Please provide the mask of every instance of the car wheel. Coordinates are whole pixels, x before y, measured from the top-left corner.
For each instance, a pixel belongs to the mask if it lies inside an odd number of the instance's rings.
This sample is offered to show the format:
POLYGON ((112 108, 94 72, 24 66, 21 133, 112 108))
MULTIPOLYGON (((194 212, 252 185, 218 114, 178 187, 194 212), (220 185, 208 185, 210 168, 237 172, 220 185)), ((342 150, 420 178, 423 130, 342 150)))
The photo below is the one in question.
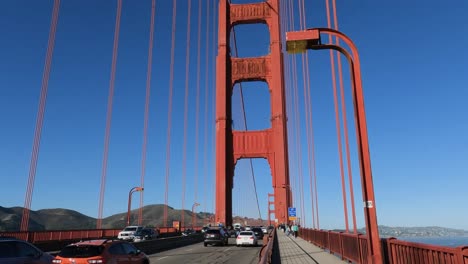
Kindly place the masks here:
POLYGON ((204 247, 207 247, 207 243, 204 243, 204 247))

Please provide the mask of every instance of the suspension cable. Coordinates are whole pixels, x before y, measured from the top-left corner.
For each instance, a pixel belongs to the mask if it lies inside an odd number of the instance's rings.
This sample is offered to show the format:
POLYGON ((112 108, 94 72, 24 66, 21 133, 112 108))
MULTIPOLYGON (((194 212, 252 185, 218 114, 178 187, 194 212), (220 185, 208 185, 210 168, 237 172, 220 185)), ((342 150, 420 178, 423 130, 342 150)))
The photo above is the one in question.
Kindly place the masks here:
MULTIPOLYGON (((306 83, 304 87, 305 90, 304 97, 306 112, 306 125, 308 148, 308 156, 310 188, 312 207, 313 226, 315 227, 314 199, 314 191, 315 193, 315 198, 317 205, 317 220, 318 218, 318 200, 317 189, 315 185, 316 181, 315 166, 315 152, 314 150, 315 146, 314 139, 313 118, 312 111, 311 90, 311 86, 309 64, 309 53, 303 54, 303 59, 305 59, 305 71, 303 67, 305 78, 306 83)), ((301 30, 305 30, 306 24, 305 2, 306 1, 302 0, 302 23, 301 30)))
MULTIPOLYGON (((217 42, 216 39, 216 32, 217 31, 213 30, 212 40, 213 46, 212 52, 213 62, 214 68, 216 68, 216 52, 218 48, 217 42)), ((216 87, 217 89, 216 82, 216 78, 212 78, 212 84, 214 88, 214 92, 212 93, 213 111, 212 109, 213 113, 212 115, 213 120, 216 120, 216 112, 215 107, 216 107, 214 102, 216 102, 216 87)), ((216 22, 216 18, 217 8, 216 0, 213 0, 213 13, 212 22, 213 28, 215 28, 216 22)), ((212 138, 212 150, 213 156, 215 156, 216 150, 216 138, 214 135, 212 138)), ((213 182, 215 182, 216 178, 216 166, 213 166, 213 178, 214 176, 213 182)), ((216 205, 215 200, 217 199, 212 199, 212 205, 214 209, 216 205)), ((211 193, 216 193, 216 186, 214 183, 212 187, 213 188, 213 192, 211 193)), ((216 219, 216 215, 214 215, 214 219, 216 219)), ((216 124, 213 121, 212 125, 216 124)))
POLYGON ((210 0, 207 0, 207 5, 206 24, 205 47, 205 98, 204 119, 205 123, 204 128, 204 145, 203 149, 204 157, 204 167, 203 182, 206 184, 203 184, 203 204, 204 212, 207 212, 207 207, 206 203, 207 199, 207 189, 208 175, 207 177, 208 171, 207 157, 208 147, 208 107, 209 85, 208 79, 209 77, 208 73, 209 69, 209 36, 210 28, 209 24, 210 12, 210 0))
POLYGON ((29 226, 29 215, 31 206, 38 159, 41 135, 43 124, 47 95, 49 78, 54 47, 55 45, 55 39, 59 13, 60 0, 55 0, 54 2, 52 14, 52 19, 50 27, 48 43, 44 68, 41 89, 40 98, 33 143, 27 189, 25 197, 25 201, 23 211, 22 220, 20 228, 21 231, 27 231, 29 226))
POLYGON ((108 99, 107 116, 106 121, 105 140, 103 160, 101 182, 100 198, 99 205, 99 209, 97 223, 97 229, 101 229, 102 223, 102 214, 104 203, 104 197, 106 181, 107 169, 108 153, 109 145, 112 114, 113 96, 114 92, 115 80, 116 65, 118 52, 118 44, 120 28, 120 22, 122 6, 122 0, 118 0, 117 12, 116 19, 114 36, 113 51, 111 70, 110 85, 108 99))
MULTIPOLYGON (((356 235, 357 232, 355 206, 354 194, 353 187, 351 163, 349 143, 349 136, 347 124, 347 120, 346 109, 343 80, 342 66, 340 53, 337 51, 338 66, 339 80, 341 99, 342 113, 344 134, 345 140, 346 153, 348 176, 350 192, 350 200, 352 212, 353 224, 353 231, 356 235)), ((334 21, 334 29, 338 31, 338 23, 337 14, 336 1, 334 0, 332 2, 334 21)), ((336 44, 340 45, 339 39, 340 38, 336 37, 336 44)))
POLYGON ((184 129, 183 150, 182 173, 182 203, 181 218, 182 226, 185 226, 184 216, 185 214, 185 199, 186 185, 187 163, 187 142, 188 132, 187 134, 188 128, 188 109, 189 87, 190 53, 190 40, 191 28, 190 24, 191 20, 191 0, 188 0, 187 17, 187 33, 186 37, 187 41, 186 45, 185 74, 185 87, 184 110, 184 129))
MULTIPOLYGON (((335 63, 334 54, 332 50, 330 50, 330 56, 332 75, 333 90, 335 111, 336 128, 337 132, 338 151, 340 164, 340 170, 342 187, 343 203, 344 210, 345 224, 346 232, 349 232, 348 215, 347 210, 346 193, 346 189, 344 175, 343 160, 342 147, 340 127, 339 107, 338 104, 336 82, 335 63)), ((330 11, 329 4, 329 0, 326 0, 327 24, 330 29, 331 27, 330 11)), ((333 43, 331 34, 329 37, 329 43, 333 43)))
MULTIPOLYGON (((154 33, 155 14, 155 10, 156 0, 152 0, 151 16, 150 27, 150 32, 148 52, 147 74, 146 83, 146 88, 145 107, 144 118, 143 141, 142 149, 141 172, 141 181, 140 186, 144 188, 146 169, 147 142, 148 134, 149 110, 150 100, 151 84, 152 62, 153 53, 154 33)), ((143 206, 143 192, 140 192, 140 204, 138 218, 138 224, 142 226, 143 206)))
POLYGON ((197 56, 197 72, 196 103, 196 112, 195 116, 196 118, 195 127, 196 125, 195 132, 195 160, 194 187, 194 201, 197 202, 198 198, 198 161, 199 139, 199 124, 200 102, 200 78, 201 73, 200 69, 201 59, 201 32, 202 10, 202 0, 199 0, 198 11, 198 20, 197 49, 198 47, 197 56))
MULTIPOLYGON (((256 185, 255 176, 253 166, 253 162, 251 158, 249 158, 250 171, 251 171, 252 178, 255 195, 259 217, 261 219, 262 219, 261 214, 259 203, 257 190, 256 185)), ((244 126, 246 131, 248 131, 247 119, 245 109, 243 90, 243 88, 242 83, 239 83, 240 91, 241 107, 243 116, 243 120, 244 126)), ((234 56, 238 57, 238 52, 236 38, 235 30, 233 27, 232 32, 233 30, 234 50, 234 56)))
POLYGON ((174 80, 174 70, 175 50, 176 24, 177 4, 177 0, 173 0, 172 29, 172 38, 171 51, 170 74, 169 88, 168 109, 168 124, 167 131, 166 154, 166 161, 165 184, 165 196, 164 215, 163 220, 164 218, 164 225, 168 227, 168 195, 169 191, 168 189, 169 185, 170 167, 170 147, 171 137, 172 115, 172 103, 174 80))

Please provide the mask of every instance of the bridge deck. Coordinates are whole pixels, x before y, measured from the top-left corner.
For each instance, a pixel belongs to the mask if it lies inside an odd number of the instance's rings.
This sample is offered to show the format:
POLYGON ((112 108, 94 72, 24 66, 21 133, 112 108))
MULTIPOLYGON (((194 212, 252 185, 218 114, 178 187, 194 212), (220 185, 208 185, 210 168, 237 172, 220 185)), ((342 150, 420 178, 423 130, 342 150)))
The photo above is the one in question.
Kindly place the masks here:
POLYGON ((281 260, 281 264, 299 264, 322 263, 339 264, 343 264, 348 263, 335 256, 310 243, 299 237, 295 238, 292 235, 288 236, 280 230, 278 230, 277 235, 281 260))

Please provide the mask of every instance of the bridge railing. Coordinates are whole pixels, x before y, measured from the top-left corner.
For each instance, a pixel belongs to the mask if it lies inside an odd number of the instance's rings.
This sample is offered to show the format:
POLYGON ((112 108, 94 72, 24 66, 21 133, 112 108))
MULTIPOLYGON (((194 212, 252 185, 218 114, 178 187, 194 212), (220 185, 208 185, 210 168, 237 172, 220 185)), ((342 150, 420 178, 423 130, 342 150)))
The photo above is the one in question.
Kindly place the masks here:
POLYGON ((407 263, 421 264, 428 263, 453 264, 468 264, 468 246, 452 247, 447 247, 404 241, 393 238, 382 239, 384 246, 387 249, 386 256, 388 263, 392 264, 407 263))
MULTIPOLYGON (((450 247, 403 241, 395 238, 386 238, 381 240, 384 253, 383 259, 383 263, 394 264, 425 264, 429 263, 448 264, 468 264, 468 246, 463 246, 454 248, 450 247)), ((302 228, 299 232, 299 236, 306 240, 327 251, 340 257, 341 259, 355 263, 368 263, 367 256, 367 237, 362 234, 352 234, 323 230, 318 230, 302 228)))
POLYGON ((276 228, 275 228, 268 234, 269 235, 264 237, 263 242, 264 242, 262 248, 259 253, 259 264, 265 264, 272 263, 272 256, 274 244, 277 239, 276 236, 276 228))
MULTIPOLYGON (((93 239, 108 238, 117 237, 118 233, 123 229, 87 229, 83 230, 63 230, 41 231, 32 231, 4 232, 0 232, 0 236, 12 237, 28 241, 34 243, 48 241, 76 240, 89 239, 93 239)), ((177 233, 178 229, 171 227, 163 227, 158 229, 159 233, 163 235, 171 233, 177 233)))

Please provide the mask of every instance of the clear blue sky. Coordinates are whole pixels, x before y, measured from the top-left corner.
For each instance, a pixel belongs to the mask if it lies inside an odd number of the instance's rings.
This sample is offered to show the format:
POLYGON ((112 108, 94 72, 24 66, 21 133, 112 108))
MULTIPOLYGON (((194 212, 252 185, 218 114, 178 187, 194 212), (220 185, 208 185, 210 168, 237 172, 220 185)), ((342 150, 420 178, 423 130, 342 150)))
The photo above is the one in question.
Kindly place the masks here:
MULTIPOLYGON (((401 226, 441 226, 468 229, 466 207, 468 179, 468 127, 466 102, 468 98, 468 53, 463 49, 468 43, 466 20, 468 3, 464 1, 411 1, 398 0, 389 2, 367 1, 355 2, 337 0, 339 28, 354 40, 360 52, 378 220, 380 225, 401 226)), ((116 5, 116 1, 86 1, 75 2, 62 0, 32 205, 33 210, 48 208, 68 208, 97 217, 116 5)), ((0 176, 2 180, 0 207, 23 206, 28 176, 33 137, 53 1, 18 1, 0 2, 0 124, 0 176)), ((138 1, 124 1, 121 25, 105 202, 104 216, 126 211, 128 190, 140 183, 146 72, 151 0, 138 1)), ((190 209, 196 199, 201 205, 197 210, 213 211, 214 176, 213 87, 215 77, 212 34, 217 32, 210 23, 208 79, 205 79, 205 31, 206 0, 203 4, 200 90, 199 153, 195 155, 195 99, 197 83, 197 37, 198 1, 193 0, 192 7, 190 58, 190 101, 185 209, 190 209), (204 116, 204 105, 208 103, 209 119, 204 116), (205 151, 204 140, 206 128, 209 142, 205 151), (194 184, 195 175, 207 182, 194 184), (205 83, 209 83, 209 97, 205 97, 205 83)), ((320 228, 343 228, 344 224, 329 55, 328 51, 313 51, 309 53, 318 185, 320 228)), ((145 204, 164 204, 166 140, 171 37, 172 1, 158 0, 157 6, 145 196, 145 204)), ((181 194, 186 43, 187 1, 178 1, 177 34, 171 152, 169 206, 182 208, 181 194)), ((291 129, 290 162, 295 200, 299 199, 298 191, 299 157, 302 157, 306 214, 302 216, 297 202, 298 214, 311 226, 309 184, 302 93, 302 66, 298 55, 298 77, 301 118, 301 154, 294 140, 295 132, 291 129)), ((269 101, 266 83, 248 83, 243 85, 248 129, 261 129, 269 127, 269 101)), ((233 205, 234 214, 258 217, 249 160, 241 160, 236 168, 233 205)), ((236 26, 237 42, 240 57, 265 55, 268 51, 268 33, 266 25, 236 26)), ((267 193, 272 191, 268 163, 263 160, 254 160, 253 165, 262 218, 266 218, 267 193)), ((307 27, 326 27, 325 1, 306 1, 307 27)), ((356 210, 359 228, 363 226, 361 190, 355 152, 353 147, 353 172, 356 210)), ((238 86, 233 89, 234 127, 240 129, 243 124, 238 86)), ((351 145, 355 148, 353 118, 348 97, 348 117, 351 145)), ((291 128, 296 129, 295 115, 289 114, 291 128)), ((133 209, 138 206, 138 196, 134 195, 133 209)), ((214 1, 209 1, 212 15, 214 1)), ((239 0, 233 3, 254 2, 239 0)))

